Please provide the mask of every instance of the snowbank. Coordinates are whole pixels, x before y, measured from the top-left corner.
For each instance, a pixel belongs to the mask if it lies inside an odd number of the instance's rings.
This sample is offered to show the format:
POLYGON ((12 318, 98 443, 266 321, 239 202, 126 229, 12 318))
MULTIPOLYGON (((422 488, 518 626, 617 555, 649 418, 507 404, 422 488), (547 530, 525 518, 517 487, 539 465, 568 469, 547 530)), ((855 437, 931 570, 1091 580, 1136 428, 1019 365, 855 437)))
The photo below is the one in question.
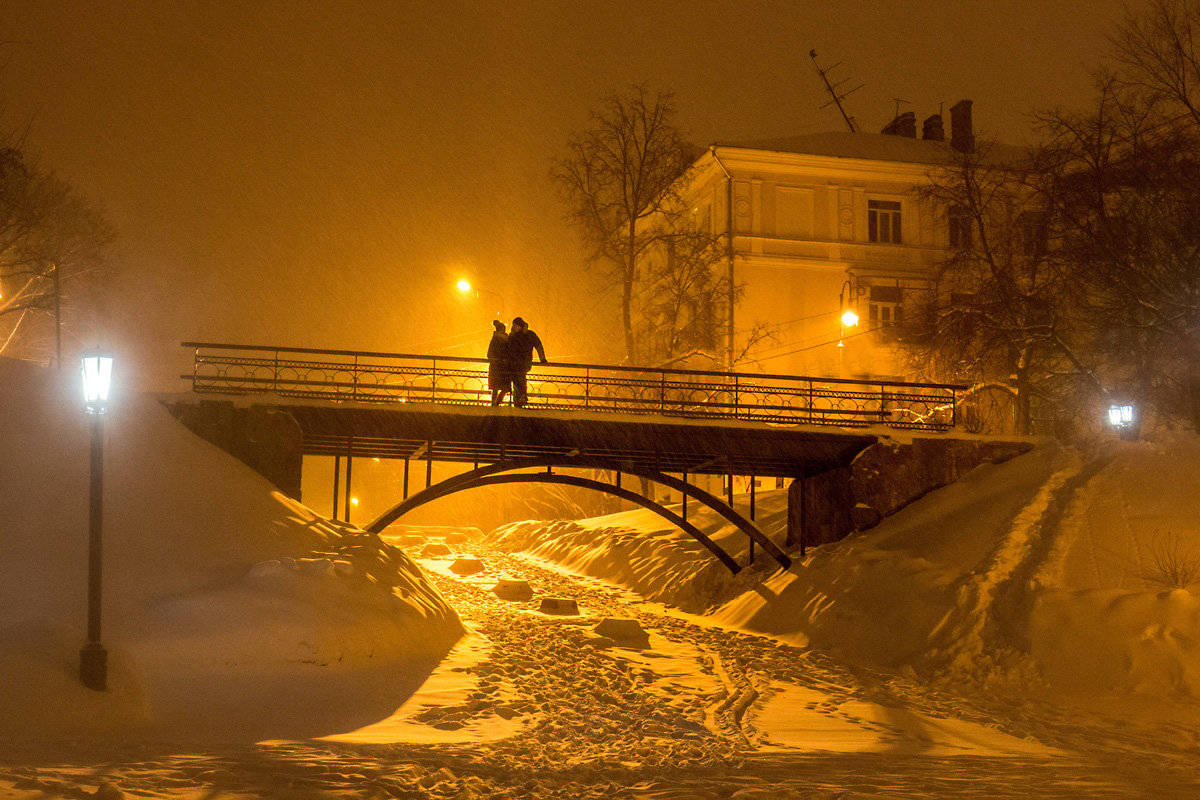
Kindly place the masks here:
MULTIPOLYGON (((980 685, 1059 697, 1141 696, 1193 701, 1200 698, 1200 524, 1195 514, 1196 487, 1200 485, 1200 439, 1191 433, 1165 432, 1150 442, 1108 442, 1087 456, 1050 442, 1006 463, 982 465, 956 483, 921 498, 872 529, 815 549, 786 572, 745 571, 735 579, 683 534, 643 509, 579 522, 515 523, 489 534, 492 541, 631 588, 644 596, 709 616, 718 623, 775 636, 790 643, 828 650, 853 661, 921 675, 957 686, 980 685)), ((782 543, 785 492, 759 494, 759 526, 782 543)), ((695 511, 688 518, 732 548, 734 532, 717 524, 718 519, 695 511)))
POLYGON ((78 652, 86 633, 89 424, 81 408, 77 376, 0 358, 0 683, 0 736, 56 735, 144 728, 185 737, 251 738, 317 735, 347 730, 387 716, 416 688, 462 633, 460 622, 410 559, 374 536, 324 518, 278 494, 261 476, 181 427, 152 396, 118 396, 105 422, 103 642, 109 649, 109 692, 94 693, 78 685, 78 652))

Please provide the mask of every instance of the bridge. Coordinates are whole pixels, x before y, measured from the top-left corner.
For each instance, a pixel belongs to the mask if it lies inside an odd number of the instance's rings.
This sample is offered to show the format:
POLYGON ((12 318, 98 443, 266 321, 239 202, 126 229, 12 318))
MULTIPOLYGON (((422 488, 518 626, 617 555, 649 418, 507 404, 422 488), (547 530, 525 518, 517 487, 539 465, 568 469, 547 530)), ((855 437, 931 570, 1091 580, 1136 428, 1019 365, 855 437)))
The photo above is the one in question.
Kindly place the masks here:
POLYGON ((486 359, 358 351, 186 342, 192 353, 191 396, 170 401, 173 411, 185 424, 254 466, 287 493, 298 498, 302 457, 331 455, 335 460, 335 517, 343 459, 347 519, 353 459, 365 457, 404 460, 403 492, 396 505, 366 527, 377 533, 415 507, 457 491, 501 483, 542 482, 579 486, 612 494, 654 510, 700 542, 735 573, 743 566, 687 520, 689 500, 715 510, 748 536, 750 561, 758 547, 786 569, 791 558, 757 528, 752 480, 749 519, 733 509, 732 476, 791 478, 801 488, 789 494, 789 541, 805 548, 813 492, 805 492, 805 480, 846 468, 857 455, 895 430, 935 435, 953 428, 960 386, 891 381, 866 381, 764 374, 565 363, 536 364, 529 376, 529 403, 526 408, 490 407, 486 359), (656 482, 682 494, 681 514, 670 510, 622 482, 625 475, 656 482), (434 460, 471 464, 466 472, 438 483, 431 481, 434 460), (723 500, 688 481, 695 475, 722 475, 728 494, 723 500), (410 465, 424 465, 425 487, 410 495, 410 465), (600 471, 606 480, 572 474, 580 470, 600 471))

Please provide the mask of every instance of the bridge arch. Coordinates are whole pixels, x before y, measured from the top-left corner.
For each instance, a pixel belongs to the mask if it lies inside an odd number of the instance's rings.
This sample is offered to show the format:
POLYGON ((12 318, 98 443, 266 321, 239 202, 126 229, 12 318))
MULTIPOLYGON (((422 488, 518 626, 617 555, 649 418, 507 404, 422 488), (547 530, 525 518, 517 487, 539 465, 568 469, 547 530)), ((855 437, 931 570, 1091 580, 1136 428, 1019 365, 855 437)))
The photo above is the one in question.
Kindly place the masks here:
MULTIPOLYGON (((543 459, 499 462, 483 466, 443 480, 407 498, 371 522, 365 529, 378 533, 412 509, 436 499, 477 486, 518 482, 542 482, 575 485, 616 495, 654 511, 698 540, 736 573, 736 562, 708 537, 680 516, 643 495, 616 485, 550 472, 554 466, 580 468, 609 469, 621 475, 621 470, 612 463, 561 459, 543 459), (545 467, 547 472, 502 474, 520 470, 545 467)), ((683 480, 653 470, 639 470, 628 473, 675 489, 717 512, 731 522, 775 559, 786 570, 791 564, 791 559, 785 554, 751 522, 717 497, 683 480)))
MULTIPOLYGON (((698 541, 736 575, 742 568, 736 560, 700 530, 677 514, 658 503, 630 490, 610 484, 578 476, 549 473, 512 473, 480 476, 474 480, 458 485, 453 491, 440 493, 424 491, 412 496, 409 501, 418 501, 407 505, 406 511, 458 491, 492 485, 511 483, 551 483, 581 487, 614 495, 630 501, 649 509, 678 527, 698 541)), ((367 530, 378 531, 373 523, 367 530)))

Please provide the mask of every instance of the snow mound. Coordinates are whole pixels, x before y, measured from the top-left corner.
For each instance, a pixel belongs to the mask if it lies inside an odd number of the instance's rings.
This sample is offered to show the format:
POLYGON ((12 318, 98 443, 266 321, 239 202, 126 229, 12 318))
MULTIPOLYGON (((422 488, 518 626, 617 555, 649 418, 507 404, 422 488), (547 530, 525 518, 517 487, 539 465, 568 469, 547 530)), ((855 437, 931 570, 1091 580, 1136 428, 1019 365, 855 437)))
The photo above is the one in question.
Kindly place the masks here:
MULTIPOLYGON (((814 549, 783 573, 759 553, 757 566, 733 577, 695 541, 644 509, 587 520, 513 523, 488 534, 492 542, 631 589, 642 596, 710 617, 717 623, 773 636, 793 644, 827 650, 853 661, 921 675, 953 687, 976 686, 1076 699, 1137 695, 1195 702, 1200 696, 1200 520, 1195 513, 1195 487, 1200 484, 1200 438, 1191 433, 1161 432, 1147 442, 1106 441, 1087 454, 1050 442, 1003 464, 983 464, 955 483, 926 495, 869 530, 814 549)), ((786 492, 759 493, 759 527, 782 544, 786 515, 786 492)), ((709 512, 692 512, 688 518, 746 564, 746 551, 736 531, 709 512)), ((742 513, 749 511, 744 496, 735 504, 742 513)))
POLYGON ((0 692, 0 736, 55 735, 153 729, 187 737, 251 738, 317 735, 351 729, 387 716, 416 688, 462 633, 461 623, 410 558, 375 535, 326 519, 275 491, 268 482, 240 462, 188 432, 152 396, 118 396, 105 420, 103 532, 103 643, 109 649, 109 692, 92 692, 78 685, 78 658, 86 634, 89 436, 75 375, 0 358, 0 678, 5 686, 21 686, 22 692, 0 692))

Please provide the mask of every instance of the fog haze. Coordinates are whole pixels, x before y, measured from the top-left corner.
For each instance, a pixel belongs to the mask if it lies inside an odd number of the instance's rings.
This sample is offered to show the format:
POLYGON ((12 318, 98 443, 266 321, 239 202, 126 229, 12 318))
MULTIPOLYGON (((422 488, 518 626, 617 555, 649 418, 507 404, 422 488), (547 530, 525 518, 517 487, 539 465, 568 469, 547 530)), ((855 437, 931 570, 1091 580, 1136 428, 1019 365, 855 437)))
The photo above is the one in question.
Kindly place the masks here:
POLYGON ((964 97, 974 99, 976 132, 1014 142, 1029 138, 1028 110, 1082 101, 1107 28, 1121 15, 1118 2, 1070 3, 668 2, 84 2, 5 2, 0 5, 0 83, 4 130, 23 138, 23 148, 103 207, 120 231, 107 343, 129 358, 134 379, 147 388, 179 388, 184 339, 482 356, 493 311, 525 316, 546 342, 550 359, 616 361, 617 301, 599 296, 575 232, 566 225, 547 174, 572 131, 583 129, 600 97, 642 82, 675 93, 679 125, 697 145, 843 128, 813 67, 809 51, 848 89, 847 108, 866 132, 877 132, 899 108, 926 117, 964 97), (481 291, 477 301, 455 293, 456 279, 467 276, 481 291))

